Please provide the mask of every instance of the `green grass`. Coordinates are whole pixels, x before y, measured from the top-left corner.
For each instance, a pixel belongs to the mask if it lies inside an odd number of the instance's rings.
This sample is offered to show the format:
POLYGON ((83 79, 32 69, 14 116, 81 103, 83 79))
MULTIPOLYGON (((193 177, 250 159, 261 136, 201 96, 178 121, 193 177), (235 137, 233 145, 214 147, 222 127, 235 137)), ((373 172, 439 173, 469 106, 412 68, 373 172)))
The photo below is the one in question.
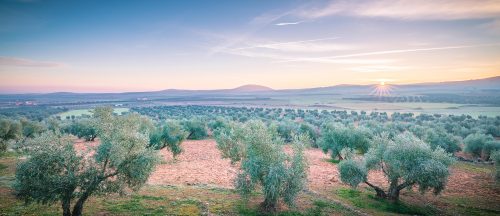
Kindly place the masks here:
POLYGON ((325 159, 325 161, 335 164, 337 164, 341 162, 342 161, 337 159, 333 159, 329 158, 331 159, 325 159))
POLYGON ((278 212, 273 214, 269 213, 260 212, 256 207, 250 208, 242 202, 238 203, 237 207, 238 211, 238 214, 242 215, 251 216, 264 215, 264 216, 268 215, 279 216, 319 216, 326 215, 324 216, 330 215, 335 213, 345 215, 355 215, 355 213, 350 211, 342 206, 338 204, 330 202, 323 200, 314 200, 311 208, 309 208, 304 211, 292 210, 287 210, 278 212))
POLYGON ((449 197, 451 198, 446 198, 446 201, 451 204, 455 205, 454 209, 456 210, 460 210, 460 214, 469 215, 499 215, 500 211, 489 209, 485 207, 483 209, 484 204, 481 204, 478 200, 474 198, 462 197, 449 197))
MULTIPOLYGON (((56 114, 62 118, 60 119, 65 119, 68 117, 74 116, 77 117, 84 115, 92 115, 91 109, 74 109, 76 110, 71 110, 58 114, 56 114)), ((118 114, 122 114, 124 112, 129 112, 129 108, 114 108, 114 113, 118 114)))
POLYGON ((494 171, 494 166, 485 164, 477 164, 466 162, 460 161, 452 165, 455 167, 464 170, 474 173, 479 174, 492 174, 494 171))
POLYGON ((119 199, 115 200, 114 199, 110 200, 106 199, 103 204, 106 212, 111 212, 115 214, 139 215, 143 214, 154 215, 166 215, 165 207, 161 206, 154 205, 154 202, 149 202, 152 201, 164 200, 165 198, 161 197, 143 196, 137 195, 133 195, 130 199, 120 200, 119 199))
POLYGON ((2 171, 5 170, 6 170, 8 166, 3 164, 0 164, 0 173, 4 172, 2 171))
POLYGON ((355 207, 376 212, 383 214, 388 213, 386 212, 392 213, 410 215, 431 215, 435 213, 430 208, 426 208, 409 205, 401 201, 397 202, 392 202, 388 200, 375 197, 375 192, 357 190, 345 188, 337 189, 337 195, 344 200, 348 201, 350 203, 355 207))

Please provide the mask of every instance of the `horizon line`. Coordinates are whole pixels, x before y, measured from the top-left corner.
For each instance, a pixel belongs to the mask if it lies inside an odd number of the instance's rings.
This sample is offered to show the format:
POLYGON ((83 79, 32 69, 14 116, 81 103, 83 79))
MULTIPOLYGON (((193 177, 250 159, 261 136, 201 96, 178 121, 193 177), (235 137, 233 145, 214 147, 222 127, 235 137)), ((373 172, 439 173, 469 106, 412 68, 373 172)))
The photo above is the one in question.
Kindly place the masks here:
MULTIPOLYGON (((270 88, 266 91, 275 91, 298 90, 310 89, 321 88, 333 87, 344 86, 372 86, 378 84, 352 84, 347 83, 343 84, 339 84, 323 86, 318 86, 299 88, 285 88, 279 89, 273 88, 269 86, 257 84, 245 84, 237 86, 233 88, 206 89, 187 89, 171 88, 156 90, 134 91, 128 91, 106 92, 86 92, 64 91, 42 92, 26 92, 12 93, 0 92, 0 95, 36 95, 55 94, 59 93, 80 94, 113 94, 136 93, 161 92, 162 91, 220 91, 235 90, 241 87, 246 86, 252 85, 266 88, 270 88)), ((416 82, 400 84, 392 84, 384 83, 387 85, 395 86, 412 85, 435 84, 450 82, 461 82, 487 79, 500 78, 500 74, 496 76, 492 76, 480 78, 476 78, 457 80, 434 81, 426 82, 416 82)), ((262 93, 267 90, 261 90, 262 93)), ((258 92, 257 90, 252 92, 258 92)))

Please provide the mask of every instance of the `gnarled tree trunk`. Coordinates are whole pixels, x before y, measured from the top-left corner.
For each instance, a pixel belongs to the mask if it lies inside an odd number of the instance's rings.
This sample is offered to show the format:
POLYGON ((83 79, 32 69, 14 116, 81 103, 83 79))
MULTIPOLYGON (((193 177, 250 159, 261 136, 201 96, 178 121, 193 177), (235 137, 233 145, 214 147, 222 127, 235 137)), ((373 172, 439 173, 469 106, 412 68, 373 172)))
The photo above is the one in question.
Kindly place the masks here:
POLYGON ((400 190, 398 186, 398 181, 396 180, 392 180, 390 184, 390 185, 387 196, 388 199, 395 202, 399 200, 399 195, 400 190))
POLYGON ((265 213, 276 212, 277 210, 277 202, 266 198, 262 204, 261 202, 260 208, 261 212, 265 213))
POLYGON ((72 214, 72 216, 81 216, 83 211, 83 206, 85 202, 89 196, 89 194, 88 193, 84 193, 78 200, 74 206, 72 214))
POLYGON ((71 216, 71 200, 69 199, 64 199, 60 202, 62 203, 63 215, 64 216, 71 216))
POLYGON ((365 181, 365 183, 376 191, 376 196, 380 198, 385 198, 383 199, 387 198, 387 194, 383 191, 384 190, 372 184, 367 181, 365 181))

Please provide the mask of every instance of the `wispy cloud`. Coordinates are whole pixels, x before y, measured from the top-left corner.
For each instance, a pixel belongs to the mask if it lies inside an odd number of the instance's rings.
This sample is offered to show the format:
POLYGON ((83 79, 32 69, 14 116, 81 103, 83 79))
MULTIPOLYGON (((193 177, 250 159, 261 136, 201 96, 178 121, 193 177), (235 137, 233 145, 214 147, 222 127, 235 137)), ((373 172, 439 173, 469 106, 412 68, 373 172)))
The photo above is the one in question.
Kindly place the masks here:
POLYGON ((341 37, 325 37, 327 38, 322 38, 306 40, 294 41, 287 42, 265 43, 255 44, 248 46, 235 48, 232 50, 244 50, 262 48, 280 51, 289 52, 322 52, 336 50, 349 50, 355 47, 351 45, 338 44, 328 43, 318 43, 318 42, 338 39, 341 37))
MULTIPOLYGON (((436 51, 441 50, 460 49, 480 47, 493 46, 500 46, 500 43, 495 43, 491 44, 484 44, 466 45, 456 46, 434 47, 427 48, 409 49, 405 49, 389 50, 381 51, 367 52, 350 54, 342 55, 331 56, 319 57, 322 59, 334 59, 347 58, 358 57, 378 55, 393 54, 404 53, 415 52, 436 51)), ((310 61, 311 58, 298 58, 297 59, 289 60, 288 60, 284 62, 303 61, 310 61)), ((313 59, 319 59, 317 58, 312 58, 313 59)))
POLYGON ((250 19, 248 29, 241 33, 239 33, 237 37, 228 38, 220 35, 216 37, 224 37, 224 41, 218 45, 212 48, 208 54, 210 56, 218 53, 244 42, 253 36, 257 32, 261 29, 275 22, 280 19, 293 13, 295 10, 290 10, 284 11, 279 12, 273 11, 265 13, 255 17, 251 21, 250 19))
POLYGON ((281 26, 294 25, 300 24, 304 22, 305 21, 300 21, 296 22, 284 22, 276 23, 275 25, 277 26, 281 26))
POLYGON ((332 1, 325 5, 313 8, 303 9, 295 14, 307 18, 317 18, 335 15, 360 16, 363 17, 379 17, 414 20, 449 20, 470 19, 493 18, 500 16, 500 0, 420 0, 416 1, 408 0, 386 0, 374 1, 370 0, 350 1, 332 1))
POLYGON ((366 66, 362 66, 349 68, 349 70, 356 72, 368 73, 383 72, 388 72, 399 71, 411 68, 412 67, 404 66, 400 66, 382 65, 370 65, 366 66))
POLYGON ((500 35, 500 18, 481 25, 480 24, 480 28, 481 28, 491 33, 495 34, 500 35))
POLYGON ((60 67, 65 66, 65 64, 57 62, 43 61, 34 60, 30 59, 19 58, 9 57, 4 57, 0 56, 0 66, 5 66, 26 67, 50 67, 48 68, 55 67, 60 67))
POLYGON ((388 64, 393 63, 398 60, 392 59, 370 59, 352 58, 332 59, 321 57, 309 57, 305 58, 287 53, 265 52, 260 50, 234 49, 229 50, 225 50, 224 53, 234 55, 247 57, 252 58, 260 58, 269 59, 273 60, 273 63, 296 62, 316 63, 331 64, 354 65, 359 65, 388 64))

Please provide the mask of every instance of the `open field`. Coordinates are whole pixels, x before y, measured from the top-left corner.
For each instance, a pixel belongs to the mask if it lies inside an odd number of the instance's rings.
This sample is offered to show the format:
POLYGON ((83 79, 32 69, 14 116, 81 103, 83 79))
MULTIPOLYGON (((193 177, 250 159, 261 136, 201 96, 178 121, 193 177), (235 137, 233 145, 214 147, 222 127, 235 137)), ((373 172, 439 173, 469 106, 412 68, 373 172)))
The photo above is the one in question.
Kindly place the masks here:
MULTIPOLYGON (((186 141, 181 144, 185 151, 174 161, 169 151, 161 150, 164 161, 149 178, 147 185, 137 192, 130 191, 124 196, 115 195, 104 198, 99 197, 91 198, 85 208, 85 215, 233 215, 256 215, 258 203, 261 202, 262 196, 259 191, 253 194, 248 205, 244 204, 234 189, 233 180, 237 170, 237 165, 231 165, 228 159, 222 159, 213 139, 194 141, 186 141)), ((297 208, 289 209, 283 205, 281 215, 354 215, 359 214, 382 215, 415 214, 424 215, 500 215, 500 186, 494 183, 491 177, 493 167, 489 165, 481 165, 459 162, 453 166, 447 189, 441 195, 435 196, 428 194, 422 195, 415 191, 402 191, 402 202, 395 204, 375 198, 372 190, 363 186, 355 190, 340 182, 337 165, 329 162, 329 157, 317 149, 309 149, 305 151, 309 166, 307 186, 297 200, 297 208)), ((22 201, 16 200, 10 187, 14 177, 15 165, 18 160, 15 156, 5 156, 0 159, 0 189, 2 193, 0 200, 0 215, 46 215, 61 214, 59 204, 51 206, 44 206, 37 204, 24 205, 22 201)), ((379 184, 388 185, 382 174, 370 175, 370 180, 379 184)), ((80 142, 76 145, 82 146, 87 144, 80 142)))
MULTIPOLYGON (((58 114, 56 114, 62 118, 60 119, 65 119, 72 116, 78 117, 84 115, 92 115, 91 110, 93 109, 73 109, 75 110, 71 110, 58 114)), ((129 110, 129 108, 114 108, 114 113, 118 114, 122 114, 124 112, 128 112, 129 110)))

